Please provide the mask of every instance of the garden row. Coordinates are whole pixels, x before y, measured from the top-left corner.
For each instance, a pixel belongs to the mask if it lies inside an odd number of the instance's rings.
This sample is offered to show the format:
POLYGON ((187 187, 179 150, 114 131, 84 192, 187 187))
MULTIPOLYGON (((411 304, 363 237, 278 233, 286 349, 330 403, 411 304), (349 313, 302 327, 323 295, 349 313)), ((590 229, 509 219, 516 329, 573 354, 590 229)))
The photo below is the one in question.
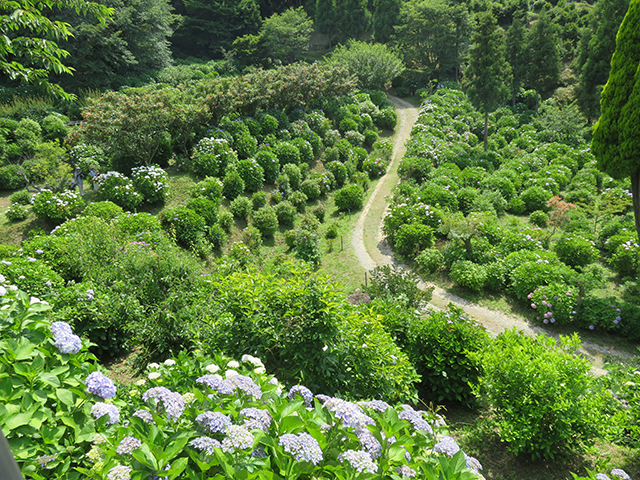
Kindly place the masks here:
POLYGON ((640 265, 640 249, 633 222, 629 184, 611 179, 598 170, 585 140, 588 136, 578 118, 572 123, 572 106, 559 107, 551 102, 544 103, 539 114, 514 108, 503 108, 492 114, 488 153, 477 142, 484 123, 462 92, 442 89, 426 99, 399 169, 404 181, 396 187, 388 214, 384 220, 384 231, 397 252, 414 260, 423 273, 430 274, 444 270, 455 283, 470 290, 505 293, 530 306, 537 322, 548 324, 573 324, 580 328, 622 333, 630 338, 640 338, 640 307, 636 280, 640 265), (612 280, 623 285, 621 296, 594 292, 612 278, 612 271, 618 276, 612 280))

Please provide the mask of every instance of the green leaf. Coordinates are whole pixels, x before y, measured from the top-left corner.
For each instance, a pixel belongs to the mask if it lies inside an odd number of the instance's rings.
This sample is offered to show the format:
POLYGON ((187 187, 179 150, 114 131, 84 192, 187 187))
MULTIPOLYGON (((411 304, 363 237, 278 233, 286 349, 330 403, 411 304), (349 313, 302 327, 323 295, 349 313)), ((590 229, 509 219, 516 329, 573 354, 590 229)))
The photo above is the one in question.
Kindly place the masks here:
POLYGON ((74 400, 73 394, 69 390, 63 389, 56 389, 56 396, 60 402, 70 407, 73 407, 75 403, 74 400))
POLYGON ((30 412, 21 413, 15 414, 5 419, 3 427, 3 431, 9 432, 21 426, 28 425, 32 417, 32 413, 30 412))
POLYGON ((60 387, 61 383, 57 376, 51 373, 47 372, 44 372, 40 374, 38 378, 44 383, 53 387, 56 388, 60 387))

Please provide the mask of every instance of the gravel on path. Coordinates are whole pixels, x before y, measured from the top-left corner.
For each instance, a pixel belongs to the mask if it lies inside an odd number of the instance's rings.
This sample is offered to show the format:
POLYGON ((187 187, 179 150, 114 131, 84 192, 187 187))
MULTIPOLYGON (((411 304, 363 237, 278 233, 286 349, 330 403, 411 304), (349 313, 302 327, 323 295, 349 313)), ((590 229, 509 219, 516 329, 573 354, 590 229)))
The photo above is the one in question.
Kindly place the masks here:
MULTIPOLYGON (((384 214, 389 203, 387 199, 398 182, 398 166, 404 154, 406 141, 410 138, 412 127, 418 117, 418 109, 407 102, 389 95, 389 100, 396 106, 398 119, 392 160, 385 175, 379 181, 363 209, 355 225, 352 240, 355 253, 364 270, 371 270, 379 265, 393 265, 400 268, 409 268, 396 261, 390 247, 386 241, 382 229, 384 214), (367 236, 374 234, 373 242, 364 240, 371 240, 367 236)), ((515 328, 531 336, 542 334, 559 339, 558 334, 533 324, 522 318, 509 315, 481 306, 452 294, 435 285, 430 306, 444 310, 450 302, 461 308, 484 326, 491 335, 495 336, 507 329, 515 328)), ((631 354, 617 350, 613 347, 606 347, 590 342, 583 341, 579 352, 593 364, 592 373, 597 376, 608 373, 603 367, 607 355, 625 358, 633 358, 631 354)), ((428 285, 421 281, 418 286, 424 290, 428 285)))

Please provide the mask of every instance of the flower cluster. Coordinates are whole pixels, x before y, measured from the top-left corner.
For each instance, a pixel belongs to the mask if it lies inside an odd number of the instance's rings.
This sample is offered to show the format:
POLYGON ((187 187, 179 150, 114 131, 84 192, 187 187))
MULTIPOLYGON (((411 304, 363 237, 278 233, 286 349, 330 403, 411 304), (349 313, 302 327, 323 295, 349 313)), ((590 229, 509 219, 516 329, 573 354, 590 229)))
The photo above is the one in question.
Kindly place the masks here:
POLYGON ((237 450, 245 450, 251 448, 255 439, 252 433, 247 430, 244 426, 235 425, 231 425, 225 430, 226 435, 222 442, 222 450, 225 452, 233 453, 237 450))
POLYGON ((135 450, 142 446, 142 442, 136 438, 132 436, 127 436, 121 441, 116 449, 116 453, 120 455, 131 454, 135 450))
POLYGON ((339 455, 339 459, 343 462, 347 461, 350 465, 360 473, 365 472, 372 474, 377 473, 378 467, 373 461, 370 454, 364 451, 347 450, 347 451, 339 455))
POLYGON ((60 353, 67 354, 74 354, 79 352, 82 347, 81 338, 74 334, 70 326, 66 322, 58 321, 51 324, 51 331, 54 337, 54 344, 60 351, 60 353))
POLYGON ((185 408, 185 404, 184 400, 180 394, 172 391, 164 387, 152 387, 143 394, 143 400, 147 402, 152 399, 156 399, 161 402, 165 412, 167 414, 169 421, 174 421, 180 418, 185 408))
POLYGON ((228 416, 219 412, 212 412, 208 411, 201 414, 196 417, 196 422, 202 426, 211 433, 215 433, 224 432, 232 423, 228 416))
POLYGON ((305 432, 298 434, 285 434, 280 436, 278 444, 283 447, 284 451, 290 454, 298 461, 310 462, 316 465, 322 461, 323 457, 323 453, 317 440, 312 436, 305 432))
POLYGON ((107 425, 118 423, 120 419, 120 414, 119 410, 115 405, 102 402, 97 402, 92 406, 91 410, 91 414, 96 420, 106 415, 109 417, 107 421, 107 425))
POLYGON ((294 399, 297 395, 301 396, 305 403, 306 407, 311 407, 313 404, 313 393, 307 388, 301 385, 296 385, 291 388, 288 394, 288 399, 294 399))
POLYGON ((88 375, 85 381, 88 392, 104 399, 108 399, 114 397, 116 393, 116 387, 112 380, 107 377, 99 371, 95 371, 88 375))

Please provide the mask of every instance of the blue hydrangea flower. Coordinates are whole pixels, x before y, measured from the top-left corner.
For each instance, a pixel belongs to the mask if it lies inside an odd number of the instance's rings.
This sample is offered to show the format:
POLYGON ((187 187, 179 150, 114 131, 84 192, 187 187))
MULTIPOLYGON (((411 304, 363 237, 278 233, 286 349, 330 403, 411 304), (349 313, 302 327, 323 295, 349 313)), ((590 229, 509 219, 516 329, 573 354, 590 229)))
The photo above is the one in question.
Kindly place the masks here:
POLYGON ((617 479, 624 480, 631 480, 631 478, 625 471, 621 469, 616 468, 611 470, 611 475, 617 479))
POLYGON ((222 442, 222 451, 229 453, 234 453, 236 449, 241 450, 245 450, 251 448, 254 441, 254 437, 252 433, 248 431, 245 427, 237 425, 231 425, 225 430, 226 436, 222 442))
POLYGON ((376 438, 369 430, 365 429, 360 429, 355 432, 357 437, 360 441, 364 450, 368 452, 373 458, 377 458, 381 456, 382 452, 382 447, 380 443, 376 438))
POLYGON ((179 419, 183 412, 186 406, 183 397, 178 392, 173 392, 165 387, 154 387, 147 390, 142 397, 144 401, 148 401, 151 399, 156 399, 160 401, 169 420, 172 421, 179 419))
POLYGON ((200 451, 204 451, 207 455, 213 455, 214 451, 214 448, 222 448, 222 444, 217 440, 205 436, 201 436, 191 441, 190 445, 200 451))
POLYGON ((91 415, 96 419, 98 419, 105 415, 108 415, 109 419, 107 422, 108 425, 117 423, 120 419, 120 414, 118 408, 114 405, 101 402, 98 402, 92 406, 91 411, 91 415))
POLYGON ((132 415, 136 417, 140 418, 146 423, 155 425, 155 422, 152 415, 149 411, 142 409, 135 411, 132 415))
POLYGON ((96 395, 104 399, 108 399, 114 397, 116 393, 116 387, 113 381, 98 371, 95 371, 88 375, 85 381, 89 393, 96 395))
POLYGON ((403 419, 409 421, 413 425, 416 430, 420 430, 425 431, 432 435, 434 434, 433 430, 431 426, 423 417, 421 411, 415 411, 411 406, 407 405, 402 405, 403 411, 398 414, 398 419, 403 419))
POLYGON ((215 433, 224 432, 232 423, 228 416, 219 412, 204 412, 196 417, 196 422, 201 425, 211 433, 215 433))
POLYGON ((307 407, 311 407, 313 404, 313 393, 307 388, 301 385, 296 385, 291 388, 288 394, 288 399, 294 399, 296 395, 300 395, 304 401, 307 407))
POLYGON ((479 471, 483 470, 483 468, 481 464, 475 457, 469 456, 465 453, 464 455, 465 457, 467 469, 468 469, 474 473, 479 473, 479 471))
POLYGON ((452 437, 448 436, 442 436, 433 448, 434 451, 438 453, 444 454, 450 457, 457 453, 460 449, 457 443, 452 437))
POLYGON ((383 401, 379 400, 375 400, 371 401, 363 402, 362 405, 366 408, 384 413, 386 409, 390 408, 390 405, 383 401))
POLYGON ((238 389, 244 393, 252 396, 256 399, 260 399, 262 395, 262 391, 259 385, 254 382, 250 377, 242 375, 234 375, 226 380, 234 387, 238 389))
POLYGON ((117 465, 110 469, 107 475, 107 480, 130 480, 131 474, 132 469, 130 467, 121 465, 117 465))
POLYGON ((245 418, 244 425, 248 430, 259 429, 267 432, 272 422, 272 418, 268 410, 251 407, 242 409, 239 413, 240 417, 245 418))
POLYGON ((369 453, 364 451, 347 450, 347 451, 339 455, 338 459, 342 462, 348 461, 352 468, 356 469, 360 473, 365 471, 371 474, 375 474, 379 468, 373 461, 369 453))
POLYGON ((81 338, 74 334, 70 326, 65 322, 57 321, 59 322, 53 322, 51 326, 51 331, 54 337, 54 343, 61 353, 66 354, 74 354, 79 352, 82 347, 81 338))
POLYGON ((603 473, 599 473, 595 475, 595 479, 598 480, 611 480, 609 476, 603 473))
POLYGON ((279 437, 279 445, 283 446, 284 451, 290 454, 298 461, 303 461, 315 464, 316 465, 322 461, 323 457, 323 453, 316 439, 306 432, 303 432, 299 434, 284 434, 279 437))
POLYGON ((142 442, 136 438, 132 436, 128 436, 121 441, 116 449, 116 453, 120 455, 130 454, 136 449, 142 447, 142 442))
POLYGON ((336 417, 341 420, 346 428, 352 428, 356 430, 365 429, 367 425, 371 425, 375 424, 374 420, 369 416, 365 415, 361 407, 354 403, 335 398, 332 398, 324 403, 324 407, 333 412, 336 417))
POLYGON ((413 469, 405 465, 395 468, 395 472, 402 477, 412 478, 416 476, 416 471, 413 469))

